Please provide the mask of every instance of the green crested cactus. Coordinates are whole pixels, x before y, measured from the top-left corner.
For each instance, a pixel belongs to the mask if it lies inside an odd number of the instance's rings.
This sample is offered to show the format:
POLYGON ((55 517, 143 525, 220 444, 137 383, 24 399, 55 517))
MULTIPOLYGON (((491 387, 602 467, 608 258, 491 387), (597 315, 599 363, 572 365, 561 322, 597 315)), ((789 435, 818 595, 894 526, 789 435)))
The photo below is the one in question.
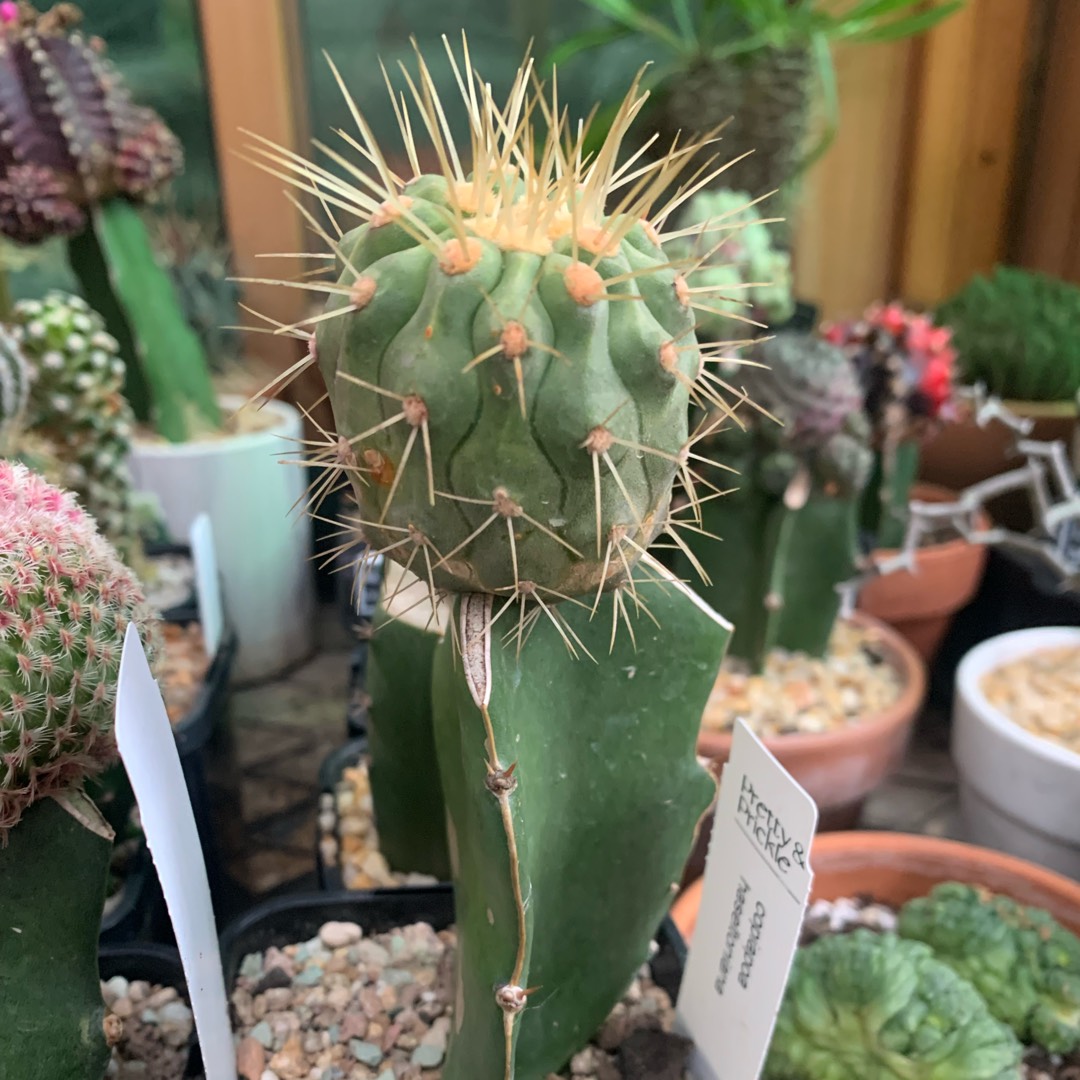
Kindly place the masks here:
POLYGON ((18 463, 0 462, 0 783, 0 904, 6 931, 0 935, 0 997, 5 1003, 5 1036, 0 1042, 0 1076, 68 1080, 100 1080, 107 1064, 109 1033, 115 1031, 116 1018, 106 1018, 97 977, 97 941, 112 845, 111 831, 80 785, 116 757, 112 716, 124 633, 131 620, 152 637, 155 625, 137 582, 74 499, 18 463))
POLYGON ((950 328, 964 383, 984 383, 989 393, 1010 401, 1074 402, 1080 387, 1080 286, 1048 275, 1016 267, 999 266, 988 276, 978 275, 936 311, 937 325, 950 328))
POLYGON ((24 353, 16 336, 0 325, 0 457, 9 457, 14 453, 17 437, 24 423, 26 407, 29 396, 31 373, 24 353))
MULTIPOLYGON (((746 416, 746 423, 721 422, 709 441, 707 452, 739 473, 730 479, 735 492, 702 506, 705 533, 690 538, 690 549, 710 579, 697 589, 706 600, 722 608, 736 625, 730 652, 760 671, 770 648, 796 650, 817 656, 824 654, 840 606, 837 586, 854 576, 858 565, 858 501, 872 464, 868 425, 862 410, 862 393, 853 368, 839 349, 809 334, 782 333, 758 343, 748 356, 751 363, 734 367, 729 377, 741 383, 760 411, 746 416)), ((693 568, 685 555, 677 568, 685 574, 693 568)))
POLYGON ((299 285, 328 295, 327 310, 306 323, 315 327, 308 359, 324 373, 338 431, 327 446, 352 482, 368 544, 421 579, 419 611, 451 600, 450 632, 436 652, 432 687, 436 749, 446 808, 459 930, 457 1025, 443 1073, 445 1080, 541 1080, 585 1042, 619 998, 647 950, 714 790, 693 752, 701 716, 721 661, 730 628, 644 551, 665 530, 683 543, 670 503, 676 474, 693 491, 689 400, 724 401, 694 334, 696 312, 710 304, 714 288, 694 285, 697 259, 672 262, 662 249, 664 223, 683 197, 654 208, 699 144, 653 164, 620 163, 620 144, 645 100, 635 82, 595 157, 581 152, 582 132, 533 86, 529 64, 520 71, 504 107, 493 103, 486 83, 447 48, 471 125, 470 167, 463 166, 423 58, 410 100, 394 101, 413 178, 396 175, 352 99, 364 161, 347 167, 362 183, 353 189, 335 173, 262 143, 269 169, 323 195, 337 281, 299 285), (441 175, 421 175, 413 131, 433 141, 441 175), (342 236, 336 226, 346 211, 363 223, 342 236))
POLYGON ((28 425, 48 439, 62 465, 62 485, 72 490, 127 562, 135 559, 139 551, 138 523, 128 464, 134 421, 132 409, 122 394, 124 368, 115 339, 105 331, 103 319, 80 298, 52 291, 42 301, 30 300, 16 303, 13 333, 31 364, 34 378, 27 415, 28 425))
POLYGON ((696 281, 715 286, 720 295, 709 305, 715 310, 698 313, 698 332, 708 339, 745 338, 753 335, 752 321, 773 325, 784 323, 792 317, 795 307, 790 255, 775 246, 771 225, 763 219, 751 196, 745 192, 718 189, 699 193, 686 205, 679 222, 681 235, 667 242, 664 249, 674 258, 690 256, 704 260, 696 281))

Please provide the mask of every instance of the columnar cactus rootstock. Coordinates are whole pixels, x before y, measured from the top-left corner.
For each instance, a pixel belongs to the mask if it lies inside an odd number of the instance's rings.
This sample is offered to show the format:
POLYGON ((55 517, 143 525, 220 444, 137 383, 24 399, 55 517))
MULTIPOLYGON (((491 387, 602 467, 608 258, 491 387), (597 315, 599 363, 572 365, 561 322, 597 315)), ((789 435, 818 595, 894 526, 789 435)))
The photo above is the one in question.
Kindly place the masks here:
POLYGON ((153 620, 137 582, 71 495, 53 487, 22 465, 0 461, 0 835, 17 824, 30 803, 52 793, 77 787, 84 777, 99 770, 116 755, 112 731, 114 697, 124 633, 132 619, 146 632, 153 620))
MULTIPOLYGON (((428 604, 451 592, 450 628, 434 664, 435 743, 445 799, 459 926, 458 1030, 449 1050, 444 1080, 542 1080, 593 1033, 642 961, 713 790, 693 753, 697 730, 729 628, 644 552, 665 529, 683 543, 669 505, 675 476, 694 491, 688 408, 691 399, 721 407, 723 390, 694 334, 697 311, 711 306, 715 290, 692 285, 699 260, 672 261, 662 249, 664 223, 694 186, 656 210, 652 202, 676 180, 700 144, 674 150, 655 164, 620 160, 620 143, 645 100, 634 85, 594 158, 581 151, 585 134, 533 86, 529 64, 518 73, 505 107, 494 104, 489 86, 447 48, 469 120, 470 161, 463 163, 426 64, 395 106, 413 178, 397 176, 353 102, 364 163, 345 167, 362 181, 355 189, 327 170, 263 143, 270 169, 323 196, 336 281, 301 285, 330 296, 326 312, 307 321, 315 328, 309 360, 322 368, 339 431, 329 449, 353 482, 364 532, 372 546, 420 576, 428 604), (421 176, 413 133, 425 131, 442 174, 421 176), (345 213, 361 223, 343 236, 336 224, 345 213), (607 593, 612 619, 591 618, 607 593), (650 821, 648 849, 639 846, 641 820, 650 821)), ((695 528, 702 504, 694 497, 687 520, 695 528)))
POLYGON ((14 333, 33 368, 34 378, 27 417, 29 425, 49 439, 63 467, 63 485, 74 492, 105 534, 129 561, 137 554, 138 540, 131 479, 127 465, 134 423, 131 407, 122 395, 124 368, 115 339, 105 331, 103 319, 80 298, 53 291, 42 301, 23 301, 16 304, 14 333))
POLYGON ((870 471, 869 426, 862 412, 862 394, 854 371, 841 350, 808 334, 781 333, 758 344, 747 357, 752 363, 734 368, 729 377, 738 379, 761 411, 749 416, 742 427, 728 421, 709 439, 709 453, 738 470, 732 478, 733 493, 703 506, 704 529, 724 542, 718 545, 702 533, 691 538, 690 546, 711 580, 698 591, 732 618, 736 628, 731 652, 759 669, 773 646, 821 655, 825 650, 841 601, 835 587, 852 577, 857 565, 857 502, 870 471))
POLYGON ((51 236, 76 234, 86 226, 85 207, 117 194, 138 200, 152 194, 182 168, 182 151, 178 140, 152 110, 134 105, 118 72, 104 56, 100 38, 86 39, 78 28, 82 16, 74 5, 62 2, 43 15, 24 2, 14 17, 0 27, 0 232, 18 242, 36 243, 51 236))

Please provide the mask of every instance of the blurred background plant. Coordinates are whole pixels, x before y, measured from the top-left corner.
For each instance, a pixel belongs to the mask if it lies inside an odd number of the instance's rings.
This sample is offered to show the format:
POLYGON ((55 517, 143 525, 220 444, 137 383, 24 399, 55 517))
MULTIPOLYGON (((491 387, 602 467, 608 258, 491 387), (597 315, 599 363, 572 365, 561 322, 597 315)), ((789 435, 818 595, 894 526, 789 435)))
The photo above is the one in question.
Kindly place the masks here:
MULTIPOLYGON (((726 160, 742 158, 717 180, 717 185, 748 191, 755 197, 780 189, 782 197, 774 208, 789 215, 801 175, 821 157, 834 139, 840 118, 832 48, 835 43, 878 44, 921 33, 961 8, 963 0, 926 6, 919 0, 856 0, 840 6, 816 0, 585 0, 600 16, 595 25, 565 41, 549 53, 549 62, 563 66, 574 56, 633 37, 649 41, 654 61, 644 79, 657 95, 650 122, 661 134, 656 146, 664 151, 681 130, 684 139, 723 126, 720 146, 707 148, 704 157, 717 152, 726 160)), ((601 137, 609 115, 602 109, 595 123, 596 135, 601 137)))
POLYGON ((951 418, 955 356, 949 327, 935 326, 930 316, 909 311, 898 303, 871 305, 860 319, 827 325, 821 329, 826 340, 844 350, 854 367, 862 388, 864 409, 871 426, 876 461, 862 498, 860 524, 876 549, 900 547, 907 525, 910 490, 919 470, 919 444, 939 422, 951 418))

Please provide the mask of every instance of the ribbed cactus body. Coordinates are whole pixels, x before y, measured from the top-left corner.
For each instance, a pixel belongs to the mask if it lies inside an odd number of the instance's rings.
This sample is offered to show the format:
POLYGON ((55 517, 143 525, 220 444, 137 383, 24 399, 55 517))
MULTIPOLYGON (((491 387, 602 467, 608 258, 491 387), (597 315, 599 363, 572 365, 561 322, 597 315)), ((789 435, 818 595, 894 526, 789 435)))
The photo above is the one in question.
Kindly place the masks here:
MULTIPOLYGON (((665 524, 671 487, 687 436, 688 389, 700 366, 688 289, 642 223, 598 257, 575 245, 567 224, 553 242, 542 231, 528 238, 525 223, 502 234, 457 238, 449 200, 462 198, 441 177, 423 176, 403 189, 409 220, 390 207, 341 241, 348 263, 329 309, 350 312, 319 325, 316 354, 328 387, 340 436, 351 442, 363 472, 354 485, 369 542, 421 570, 412 549, 427 545, 434 585, 449 590, 512 594, 526 582, 550 596, 589 594, 626 576, 623 562, 610 548, 611 537, 633 562, 665 524), (419 241, 416 220, 423 222, 429 243, 419 241), (639 296, 644 300, 611 301, 610 295, 639 296)), ((615 224, 603 219, 595 234, 615 224)))
POLYGON ((23 421, 30 390, 30 370, 19 341, 6 327, 0 327, 0 456, 10 456, 15 436, 23 421))
POLYGON ((704 339, 747 338, 756 331, 745 320, 776 324, 786 322, 795 311, 790 255, 775 246, 772 226, 761 221, 767 214, 746 192, 719 189, 701 192, 688 202, 679 220, 680 231, 694 228, 695 232, 674 239, 664 246, 671 257, 692 255, 704 261, 695 278, 695 283, 715 286, 719 295, 710 302, 711 311, 698 313, 698 330, 704 339))
POLYGON ((144 633, 152 631, 152 617, 138 583, 69 492, 58 490, 20 464, 0 461, 0 833, 16 824, 28 804, 52 793, 76 787, 86 775, 97 771, 114 757, 113 706, 124 632, 133 619, 144 633))
POLYGON ((86 39, 77 28, 82 17, 73 4, 62 3, 40 16, 29 4, 21 4, 18 17, 0 28, 0 232, 21 243, 37 243, 51 236, 75 234, 86 226, 85 206, 118 194, 137 200, 151 194, 180 170, 183 155, 177 139, 152 110, 134 105, 117 70, 104 58, 101 39, 86 39))
POLYGON ((74 492, 108 538, 118 546, 126 559, 134 556, 138 543, 131 479, 127 465, 135 417, 122 393, 125 369, 115 339, 105 331, 103 319, 80 298, 53 291, 42 301, 23 301, 16 304, 14 334, 33 367, 34 379, 27 416, 33 429, 48 438, 62 467, 62 484, 74 492))

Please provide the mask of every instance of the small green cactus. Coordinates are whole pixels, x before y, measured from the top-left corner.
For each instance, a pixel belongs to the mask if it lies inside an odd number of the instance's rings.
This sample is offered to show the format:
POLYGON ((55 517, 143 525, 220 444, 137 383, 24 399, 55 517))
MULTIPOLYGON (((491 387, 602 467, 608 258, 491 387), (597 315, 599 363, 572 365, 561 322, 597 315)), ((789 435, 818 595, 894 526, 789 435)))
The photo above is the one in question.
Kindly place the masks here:
POLYGON ((16 336, 5 327, 0 326, 0 457, 8 457, 14 453, 17 437, 24 423, 26 407, 29 396, 31 373, 24 353, 16 336))
POLYGON ((134 620, 153 649, 155 625, 137 582, 71 494, 54 487, 20 464, 0 460, 0 903, 6 931, 0 935, 0 997, 5 1003, 5 1035, 0 1041, 0 1076, 73 1080, 100 1080, 106 1069, 110 1031, 96 975, 97 943, 112 845, 112 831, 80 787, 115 758, 114 703, 125 628, 134 620))
POLYGON ((351 480, 370 547, 419 576, 420 612, 451 603, 450 632, 436 651, 432 688, 435 745, 446 806, 459 931, 459 1030, 449 1049, 443 1080, 539 1080, 562 1065, 594 1032, 644 958, 714 789, 693 753, 701 717, 730 629, 644 551, 660 532, 680 535, 670 507, 675 476, 693 491, 689 402, 725 403, 694 334, 697 313, 710 305, 716 289, 692 284, 700 259, 672 260, 662 249, 664 225, 682 197, 653 208, 701 144, 649 165, 624 164, 619 147, 645 100, 635 82, 594 158, 581 150, 585 134, 533 85, 529 64, 520 69, 505 107, 494 104, 488 84, 447 47, 469 120, 470 165, 463 167, 424 59, 409 98, 393 99, 413 177, 404 179, 391 167, 354 102, 364 161, 346 167, 361 184, 261 143, 269 168, 323 194, 337 281, 299 285, 328 295, 326 311, 306 322, 315 328, 308 361, 322 369, 338 429, 324 451, 351 480), (441 174, 421 175, 414 131, 432 140, 441 174), (363 223, 340 235, 339 209, 363 223), (611 617, 593 618, 604 600, 611 617))
POLYGON ((785 323, 793 315, 795 308, 790 255, 775 246, 771 224, 764 219, 749 193, 720 189, 701 192, 690 201, 680 219, 680 232, 685 234, 665 243, 665 250, 673 257, 693 256, 704 260, 696 282, 715 286, 719 296, 709 304, 715 310, 699 312, 698 329, 704 339, 743 338, 754 336, 753 321, 774 325, 785 323))
MULTIPOLYGON (((737 471, 730 481, 736 491, 703 505, 704 533, 688 539, 691 554, 705 569, 710 580, 697 589, 707 601, 723 609, 736 625, 730 652, 760 671, 769 650, 776 647, 819 655, 825 652, 840 604, 837 586, 855 575, 858 556, 858 501, 872 464, 868 424, 862 410, 862 393, 853 368, 839 349, 811 335, 786 332, 756 344, 745 365, 733 360, 729 378, 741 383, 760 411, 746 415, 745 423, 723 422, 708 443, 708 454, 737 471)), ((676 567, 685 575, 693 570, 689 555, 676 567)))
POLYGON ((34 379, 27 415, 28 425, 48 439, 63 469, 62 484, 74 492, 127 562, 137 557, 139 542, 132 483, 127 464, 134 425, 133 411, 121 393, 125 370, 115 339, 105 331, 103 319, 80 298, 53 291, 41 301, 31 300, 16 303, 13 333, 33 367, 34 379))
POLYGON ((1074 401, 1080 389, 1080 286, 1048 275, 1016 267, 998 266, 989 276, 976 275, 962 290, 938 308, 935 317, 940 326, 951 328, 964 383, 969 385, 982 382, 989 393, 1007 400, 1036 401, 1074 401))

